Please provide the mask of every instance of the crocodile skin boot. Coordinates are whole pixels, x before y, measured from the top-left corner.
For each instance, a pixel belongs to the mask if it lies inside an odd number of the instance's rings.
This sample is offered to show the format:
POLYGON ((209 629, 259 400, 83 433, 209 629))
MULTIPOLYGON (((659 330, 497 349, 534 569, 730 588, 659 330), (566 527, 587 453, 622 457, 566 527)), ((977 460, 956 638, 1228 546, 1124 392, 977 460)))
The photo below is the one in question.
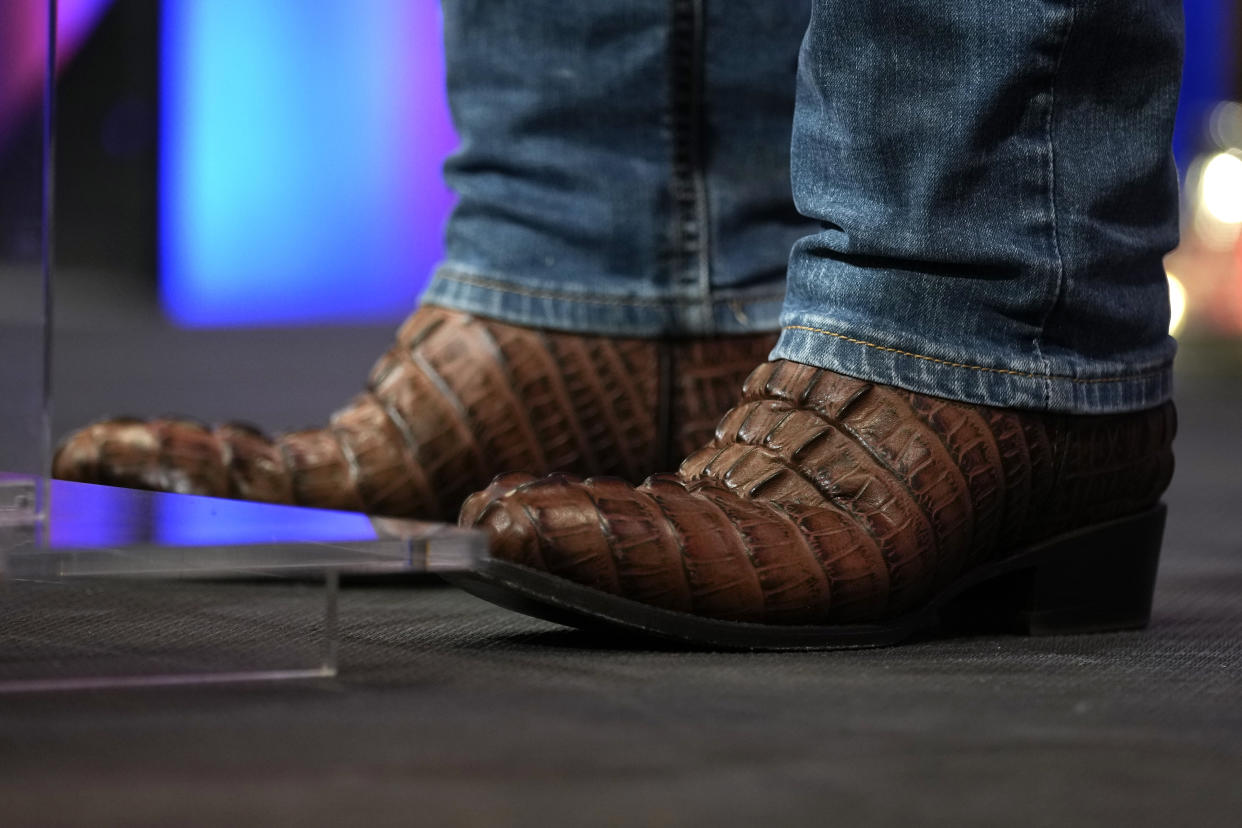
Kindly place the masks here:
POLYGON ((1163 527, 1164 507, 1158 502, 1172 475, 1173 404, 1133 414, 1094 416, 1055 415, 969 405, 877 385, 786 360, 761 365, 746 381, 741 402, 724 417, 710 443, 690 454, 676 474, 656 475, 636 488, 620 480, 506 475, 465 502, 460 522, 490 531, 495 559, 461 584, 476 594, 515 609, 577 626, 619 628, 710 646, 788 650, 892 644, 928 627, 965 620, 1040 633, 1137 628, 1147 623, 1163 527))
POLYGON ((704 441, 750 368, 771 350, 776 334, 669 340, 584 336, 515 326, 428 305, 415 312, 400 328, 396 342, 372 369, 367 390, 322 427, 271 438, 238 423, 209 428, 187 420, 110 420, 89 425, 65 438, 54 459, 54 476, 67 480, 439 520, 455 520, 463 499, 503 471, 518 469, 544 474, 559 470, 585 475, 613 475, 636 481, 704 441))

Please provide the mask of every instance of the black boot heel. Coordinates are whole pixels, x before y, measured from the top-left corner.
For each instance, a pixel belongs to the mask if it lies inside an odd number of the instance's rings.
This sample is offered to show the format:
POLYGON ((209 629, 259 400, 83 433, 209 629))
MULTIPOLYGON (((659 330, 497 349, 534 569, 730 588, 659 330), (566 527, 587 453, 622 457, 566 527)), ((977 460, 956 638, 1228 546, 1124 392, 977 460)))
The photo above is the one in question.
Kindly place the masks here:
POLYGON ((1101 524, 1047 541, 1027 551, 1014 561, 1020 568, 988 580, 962 593, 941 611, 942 623, 953 628, 1000 630, 1036 635, 1100 632, 1143 628, 1148 625, 1166 514, 1165 504, 1159 504, 1146 512, 1101 524))

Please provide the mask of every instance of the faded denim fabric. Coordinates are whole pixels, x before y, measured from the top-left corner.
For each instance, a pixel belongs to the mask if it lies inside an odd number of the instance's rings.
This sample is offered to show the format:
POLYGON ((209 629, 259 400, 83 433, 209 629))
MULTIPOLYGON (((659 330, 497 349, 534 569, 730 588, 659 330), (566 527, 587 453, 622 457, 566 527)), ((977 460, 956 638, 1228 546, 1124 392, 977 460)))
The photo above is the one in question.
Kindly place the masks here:
POLYGON ((822 222, 822 230, 797 242, 791 257, 782 336, 774 355, 921 392, 982 404, 1079 413, 1126 411, 1151 407, 1169 398, 1175 342, 1167 334, 1170 307, 1162 257, 1178 241, 1177 178, 1170 148, 1182 59, 1182 5, 1173 0, 816 0, 801 53, 793 145, 793 184, 799 211, 822 222))
POLYGON ((1167 335, 1168 293, 1161 258, 1177 241, 1177 180, 1170 149, 1181 63, 1182 9, 1176 0, 827 0, 757 3, 692 0, 444 0, 449 95, 462 143, 445 170, 460 199, 447 229, 447 254, 424 300, 521 324, 616 335, 673 336, 763 330, 784 327, 774 355, 933 395, 982 404, 1081 413, 1138 410, 1168 399, 1175 342, 1167 335))
POLYGON ((459 201, 447 227, 446 256, 423 300, 513 322, 586 332, 641 336, 735 333, 777 329, 789 252, 795 241, 818 227, 795 212, 788 165, 798 50, 810 14, 807 0, 754 3, 704 2, 700 0, 444 0, 448 95, 461 142, 444 172, 459 201))

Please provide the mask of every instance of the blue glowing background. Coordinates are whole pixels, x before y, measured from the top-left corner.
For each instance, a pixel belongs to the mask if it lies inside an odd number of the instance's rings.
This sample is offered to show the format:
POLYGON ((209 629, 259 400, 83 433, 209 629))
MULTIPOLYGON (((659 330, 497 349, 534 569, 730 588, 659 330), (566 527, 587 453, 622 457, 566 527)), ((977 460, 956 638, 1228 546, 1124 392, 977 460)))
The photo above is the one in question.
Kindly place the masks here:
POLYGON ((161 301, 172 320, 190 326, 397 318, 411 308, 441 250, 441 229, 452 199, 440 179, 440 162, 455 143, 445 103, 438 3, 379 0, 165 0, 162 11, 160 210, 161 301))
MULTIPOLYGON (((188 326, 276 324, 399 318, 411 308, 441 252, 441 230, 452 201, 440 178, 441 161, 455 143, 444 98, 439 3, 428 0, 162 0, 160 282, 164 309, 174 321, 188 326)), ((1228 92, 1228 4, 1222 0, 1187 0, 1187 63, 1175 147, 1182 170, 1199 150, 1206 112, 1228 92)), ((65 7, 97 5, 100 0, 64 0, 65 7)))

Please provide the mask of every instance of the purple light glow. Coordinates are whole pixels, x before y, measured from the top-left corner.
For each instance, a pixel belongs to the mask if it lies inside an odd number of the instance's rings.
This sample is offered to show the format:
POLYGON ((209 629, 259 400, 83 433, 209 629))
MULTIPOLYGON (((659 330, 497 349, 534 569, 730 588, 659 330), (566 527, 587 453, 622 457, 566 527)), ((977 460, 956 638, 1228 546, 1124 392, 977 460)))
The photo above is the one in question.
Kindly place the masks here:
MULTIPOLYGON (((26 112, 38 105, 43 84, 46 56, 46 26, 47 0, 4 0, 0 5, 0 53, 5 56, 0 74, 0 147, 9 128, 26 112)), ((61 0, 58 4, 57 33, 58 69, 71 58, 112 0, 61 0)))

